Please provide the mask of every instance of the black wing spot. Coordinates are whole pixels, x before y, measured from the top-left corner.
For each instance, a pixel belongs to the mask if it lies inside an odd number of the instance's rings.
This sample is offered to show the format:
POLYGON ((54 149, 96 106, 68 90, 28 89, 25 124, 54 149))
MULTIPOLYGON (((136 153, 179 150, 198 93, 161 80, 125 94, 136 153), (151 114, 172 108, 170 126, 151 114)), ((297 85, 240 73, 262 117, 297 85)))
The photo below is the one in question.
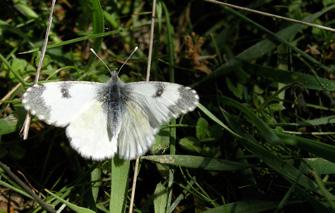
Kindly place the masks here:
POLYGON ((61 93, 63 98, 71 98, 71 96, 69 92, 69 89, 70 85, 66 83, 62 83, 64 84, 61 84, 61 93))
POLYGON ((157 83, 156 88, 157 86, 155 94, 152 96, 155 98, 162 96, 163 93, 165 88, 164 88, 163 84, 158 84, 157 83))

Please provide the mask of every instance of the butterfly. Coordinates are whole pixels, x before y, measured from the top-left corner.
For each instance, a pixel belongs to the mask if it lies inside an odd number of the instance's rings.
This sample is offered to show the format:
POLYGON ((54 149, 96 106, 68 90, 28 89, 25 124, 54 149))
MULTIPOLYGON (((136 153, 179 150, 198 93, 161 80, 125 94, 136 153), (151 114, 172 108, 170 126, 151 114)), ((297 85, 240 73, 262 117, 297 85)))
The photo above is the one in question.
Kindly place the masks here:
POLYGON ((83 157, 95 160, 101 160, 111 158, 117 154, 121 159, 134 159, 146 153, 155 140, 155 135, 159 130, 161 125, 172 119, 195 109, 199 102, 199 97, 196 91, 190 88, 174 83, 154 81, 147 82, 145 81, 125 83, 119 79, 117 72, 112 72, 110 80, 105 83, 82 81, 68 81, 50 82, 39 85, 35 85, 27 89, 23 96, 22 102, 26 110, 48 124, 66 128, 66 134, 72 147, 83 157))

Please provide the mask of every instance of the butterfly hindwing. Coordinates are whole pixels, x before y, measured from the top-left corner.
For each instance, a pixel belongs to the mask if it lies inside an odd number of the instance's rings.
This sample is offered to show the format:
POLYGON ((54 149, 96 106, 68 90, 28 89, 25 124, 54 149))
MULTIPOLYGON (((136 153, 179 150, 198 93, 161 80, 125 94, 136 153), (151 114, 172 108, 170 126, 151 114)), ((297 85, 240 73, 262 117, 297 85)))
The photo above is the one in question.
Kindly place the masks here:
POLYGON ((90 102, 95 101, 97 97, 97 94, 104 84, 100 83, 91 82, 75 81, 63 81, 61 82, 52 82, 46 83, 42 85, 35 85, 27 90, 23 96, 22 102, 25 108, 31 112, 31 114, 36 115, 40 120, 44 120, 46 123, 51 124, 55 126, 64 127, 70 123, 72 119, 78 115, 82 111, 89 106, 90 102))
POLYGON ((83 157, 92 159, 97 160, 101 160, 113 157, 117 150, 117 138, 110 139, 108 135, 107 126, 107 114, 102 102, 97 100, 93 102, 83 111, 74 118, 71 122, 66 129, 66 134, 69 139, 71 146, 80 153, 83 157))
POLYGON ((154 141, 154 137, 155 131, 150 125, 148 114, 135 102, 129 99, 125 103, 122 108, 122 124, 118 138, 118 154, 121 158, 126 159, 133 159, 145 153, 149 148, 154 141))

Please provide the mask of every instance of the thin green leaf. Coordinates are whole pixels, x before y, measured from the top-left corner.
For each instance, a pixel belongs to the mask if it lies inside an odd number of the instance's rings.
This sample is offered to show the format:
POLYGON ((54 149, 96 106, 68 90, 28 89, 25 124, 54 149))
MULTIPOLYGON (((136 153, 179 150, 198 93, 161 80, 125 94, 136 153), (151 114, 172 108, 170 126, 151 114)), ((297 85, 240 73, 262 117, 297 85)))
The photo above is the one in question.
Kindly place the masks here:
POLYGON ((289 181, 295 184, 297 184, 301 186, 306 190, 311 190, 309 191, 317 192, 317 187, 315 182, 314 182, 310 179, 304 174, 293 166, 287 163, 283 160, 267 150, 253 139, 252 140, 252 136, 247 136, 247 134, 244 138, 239 140, 239 141, 253 153, 255 154, 261 159, 270 167, 275 170, 281 175, 289 181))
POLYGON ((244 62, 246 64, 246 68, 254 75, 260 76, 268 79, 272 81, 277 82, 288 84, 296 84, 307 89, 320 90, 335 91, 335 82, 332 80, 327 79, 314 76, 315 75, 306 74, 298 72, 291 72, 272 68, 258 65, 244 62))
MULTIPOLYGON (((329 161, 322 158, 307 158, 303 160, 307 163, 306 164, 304 168, 306 168, 306 171, 310 171, 310 169, 311 169, 320 175, 327 174, 332 175, 330 174, 335 174, 335 163, 329 161)), ((303 164, 302 166, 304 166, 303 164)))
POLYGON ((10 189, 26 197, 31 199, 32 197, 30 195, 20 188, 12 185, 2 180, 0 180, 0 186, 3 186, 5 188, 10 189))
POLYGON ((103 14, 106 21, 115 29, 115 28, 119 28, 120 26, 120 21, 118 15, 117 17, 117 13, 113 13, 111 14, 105 11, 103 11, 103 14))
POLYGON ((319 125, 334 124, 335 122, 335 116, 331 115, 333 116, 329 116, 317 118, 309 120, 305 120, 301 122, 297 122, 298 126, 299 124, 301 125, 305 124, 306 126, 306 124, 315 126, 319 125))
MULTIPOLYGON (((88 33, 87 35, 64 41, 55 43, 56 44, 51 44, 47 46, 47 49, 51 49, 53 48, 60 47, 68 45, 73 44, 91 39, 95 39, 100 38, 117 34, 120 31, 116 31, 112 31, 94 34, 95 33, 88 33)), ((20 53, 22 54, 26 54, 33 53, 39 51, 39 48, 35 48, 28 51, 22 52, 20 53)))
MULTIPOLYGON (((102 8, 99 0, 89 0, 90 4, 90 7, 92 11, 92 19, 93 33, 96 34, 103 33, 104 31, 104 17, 102 8)), ((95 51, 99 51, 101 44, 102 41, 101 38, 96 38, 94 42, 94 47, 95 51)))
POLYGON ((258 130, 259 131, 261 136, 267 141, 271 143, 276 142, 280 142, 280 139, 276 134, 264 121, 257 117, 257 115, 252 111, 248 108, 240 103, 230 98, 222 96, 220 99, 221 101, 224 105, 233 107, 237 109, 244 114, 250 123, 254 125, 258 130))
POLYGON ((232 161, 218 159, 198 156, 186 155, 152 155, 150 156, 143 156, 142 159, 153 161, 158 163, 184 167, 198 169, 200 169, 218 171, 232 171, 241 170, 249 167, 248 165, 232 161))
POLYGON ((16 78, 22 85, 26 85, 25 81, 24 80, 20 74, 15 70, 13 70, 10 64, 5 57, 1 54, 0 55, 0 59, 4 64, 16 78))
POLYGON ((22 14, 28 18, 33 19, 34 19, 38 18, 38 14, 31 8, 24 2, 26 1, 19 1, 19 2, 14 4, 14 7, 22 14))
POLYGON ((156 186, 156 188, 154 194, 154 205, 155 213, 165 213, 166 211, 167 204, 168 198, 168 191, 166 187, 161 183, 158 183, 156 186))
POLYGON ((119 212, 121 213, 125 211, 125 203, 127 196, 128 182, 128 178, 130 165, 130 161, 122 160, 117 157, 114 157, 111 161, 112 166, 111 179, 111 194, 109 206, 110 206, 110 213, 119 212))
POLYGON ((237 136, 238 137, 240 136, 232 130, 219 119, 206 108, 206 107, 199 103, 197 107, 212 120, 222 127, 222 128, 226 130, 233 135, 237 136))
POLYGON ((196 138, 192 137, 184 137, 179 140, 179 144, 183 149, 193 152, 197 153, 201 153, 202 149, 202 147, 200 143, 196 138))
POLYGON ((11 116, 8 117, 0 119, 0 135, 3 135, 11 133, 16 131, 17 121, 17 119, 15 117, 11 116))
POLYGON ((201 140, 204 139, 208 138, 210 136, 209 129, 209 125, 207 121, 202 117, 201 117, 197 120, 196 127, 196 135, 197 139, 201 140))
POLYGON ((333 145, 322 143, 316 140, 306 138, 287 134, 285 133, 277 133, 284 143, 295 146, 297 146, 300 148, 308 151, 333 162, 335 162, 335 146, 333 145))
POLYGON ((101 168, 97 167, 96 169, 95 167, 91 173, 91 180, 92 184, 91 189, 93 198, 96 203, 99 191, 101 184, 101 168))
POLYGON ((58 200, 67 205, 67 207, 68 207, 72 210, 78 213, 94 213, 94 211, 90 210, 90 209, 78 206, 66 200, 65 200, 59 196, 46 189, 45 190, 46 192, 54 197, 58 200))

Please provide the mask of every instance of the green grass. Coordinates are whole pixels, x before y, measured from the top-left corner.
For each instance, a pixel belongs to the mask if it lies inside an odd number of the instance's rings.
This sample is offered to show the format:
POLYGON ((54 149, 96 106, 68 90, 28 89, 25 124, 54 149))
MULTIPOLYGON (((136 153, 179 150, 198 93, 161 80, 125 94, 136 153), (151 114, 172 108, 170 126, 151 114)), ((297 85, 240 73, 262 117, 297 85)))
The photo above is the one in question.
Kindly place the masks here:
MULTIPOLYGON (((193 86, 199 94, 201 103, 196 110, 168 123, 162 127, 151 150, 140 161, 134 207, 135 212, 239 212, 291 212, 297 210, 312 212, 333 212, 335 208, 334 176, 335 172, 334 118, 335 104, 334 62, 335 56, 335 34, 329 31, 225 7, 218 4, 198 0, 194 1, 158 1, 155 22, 154 45, 150 80, 168 81, 193 86)), ((123 161, 116 158, 99 163, 81 158, 69 145, 63 129, 49 126, 33 117, 30 127, 28 140, 23 141, 20 132, 26 113, 21 103, 22 94, 33 82, 42 44, 51 2, 27 0, 17 1, 0 1, 0 156, 2 168, 0 172, 0 195, 7 206, 0 211, 5 213, 10 207, 17 211, 42 212, 47 208, 61 209, 65 212, 128 212, 131 194, 135 161, 123 161), (17 177, 28 187, 22 187, 17 177)), ((106 82, 110 76, 109 72, 88 49, 93 47, 113 70, 119 68, 135 46, 140 48, 120 73, 121 79, 127 82, 145 80, 148 55, 152 1, 112 1, 87 0, 83 1, 57 1, 47 50, 42 69, 40 81, 80 80, 106 82)), ((332 1, 269 1, 234 2, 249 8, 331 27, 335 26, 333 13, 335 5, 332 1)))

